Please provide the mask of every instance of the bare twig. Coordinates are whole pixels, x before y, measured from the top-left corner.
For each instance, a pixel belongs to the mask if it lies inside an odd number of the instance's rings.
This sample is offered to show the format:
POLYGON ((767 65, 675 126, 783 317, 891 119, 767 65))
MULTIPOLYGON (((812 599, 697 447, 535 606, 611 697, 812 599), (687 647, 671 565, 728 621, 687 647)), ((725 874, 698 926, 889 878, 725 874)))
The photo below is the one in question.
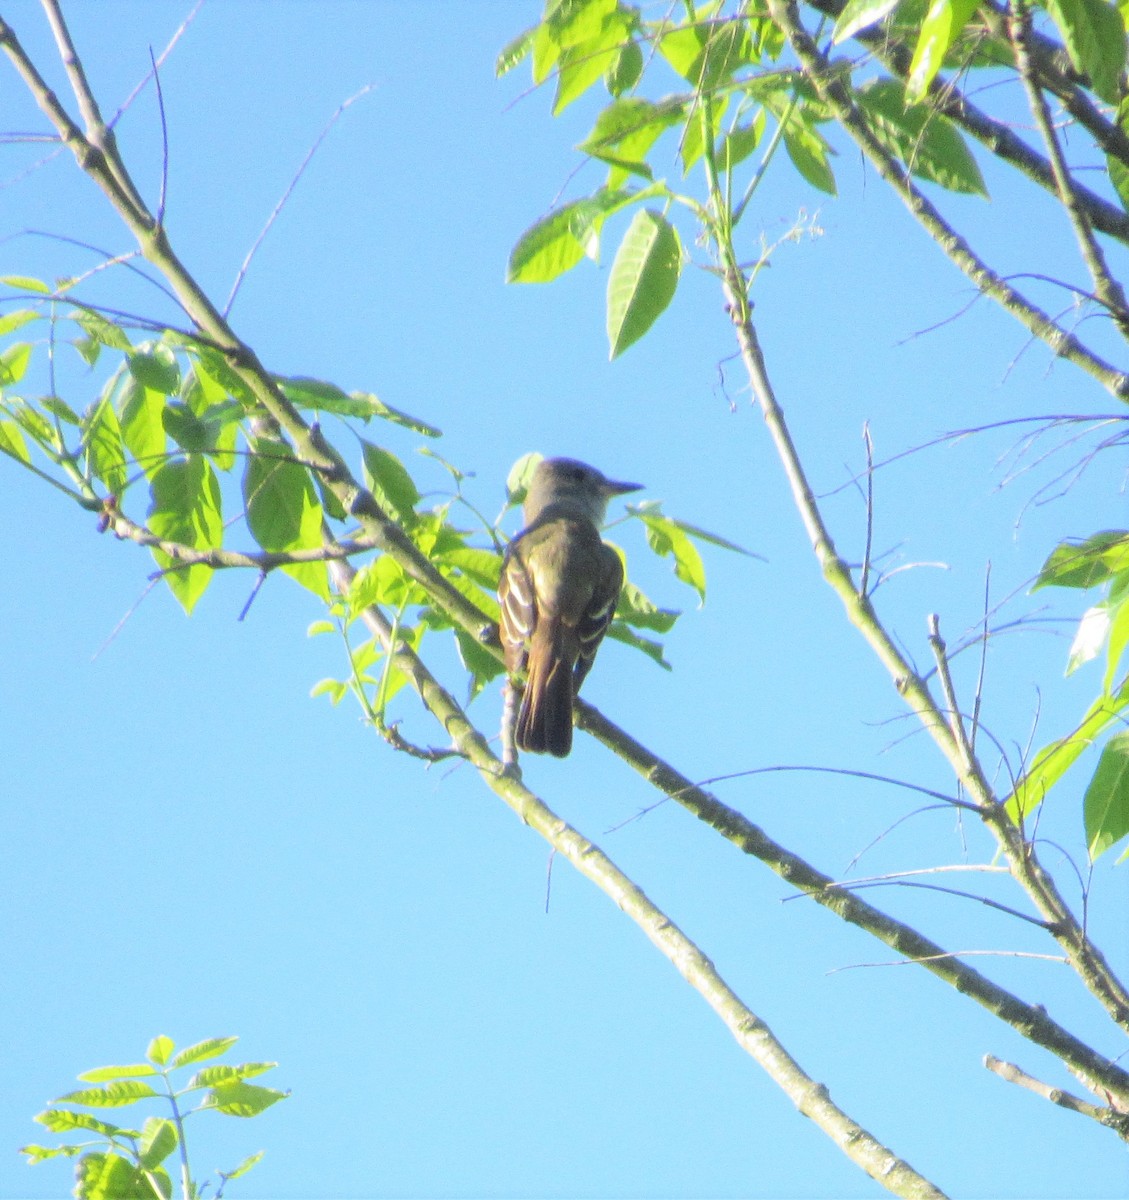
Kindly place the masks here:
POLYGON ((1115 1130, 1124 1140, 1129 1141, 1129 1113, 1110 1107, 1099 1106, 1061 1089, 1045 1083, 1028 1074, 1017 1066, 986 1054, 983 1060, 984 1066, 1005 1081, 1026 1089, 1061 1107, 1087 1117, 1115 1130))
POLYGON ((223 318, 228 317, 255 255, 327 136, 348 108, 373 90, 374 84, 368 84, 340 104, 320 132, 285 189, 241 264, 222 311, 223 318))

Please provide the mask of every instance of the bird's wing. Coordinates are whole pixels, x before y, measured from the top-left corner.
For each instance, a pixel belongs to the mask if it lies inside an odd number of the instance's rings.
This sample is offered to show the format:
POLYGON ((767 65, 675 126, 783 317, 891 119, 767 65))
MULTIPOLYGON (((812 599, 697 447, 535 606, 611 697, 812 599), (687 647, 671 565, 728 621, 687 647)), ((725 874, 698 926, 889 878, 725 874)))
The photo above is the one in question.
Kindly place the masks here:
POLYGON ((512 675, 524 669, 527 643, 536 621, 535 591, 532 581, 516 548, 516 539, 507 550, 501 573, 498 592, 501 612, 500 631, 507 671, 512 675))
POLYGON ((589 602, 576 628, 579 645, 579 656, 576 663, 574 678, 574 690, 578 692, 581 684, 591 667, 600 644, 603 639, 612 620, 624 580, 623 567, 618 553, 606 543, 601 543, 600 552, 602 570, 589 602))

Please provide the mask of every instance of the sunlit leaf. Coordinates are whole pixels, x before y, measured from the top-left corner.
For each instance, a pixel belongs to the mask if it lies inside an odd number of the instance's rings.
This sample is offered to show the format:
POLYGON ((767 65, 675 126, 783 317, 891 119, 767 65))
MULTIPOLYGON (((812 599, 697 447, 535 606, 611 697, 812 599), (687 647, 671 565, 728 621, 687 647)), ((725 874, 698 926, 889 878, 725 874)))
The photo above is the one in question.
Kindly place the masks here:
POLYGON ((1105 644, 1110 628, 1110 616, 1107 606, 1105 604, 1093 606, 1086 611, 1081 619, 1069 652, 1066 674, 1070 675, 1082 665, 1098 656, 1105 644))
POLYGON ((104 1082, 111 1080, 128 1078, 149 1077, 157 1074, 156 1068, 148 1064, 141 1063, 118 1066, 108 1066, 94 1069, 84 1072, 77 1077, 80 1081, 93 1083, 104 1082))
POLYGON ((266 551, 276 552, 321 545, 321 505, 307 469, 295 460, 292 449, 284 443, 265 438, 255 438, 252 443, 253 454, 247 460, 243 478, 243 493, 248 527, 257 543, 266 551))
POLYGON ((519 34, 513 39, 499 52, 495 64, 496 77, 503 76, 525 59, 531 51, 537 26, 532 26, 519 34))
POLYGON ((975 159, 954 124, 928 104, 911 104, 904 86, 897 80, 888 78, 875 81, 855 94, 856 99, 877 139, 906 164, 912 174, 959 193, 987 195, 985 183, 975 159))
POLYGON ((980 0, 932 0, 920 32, 909 71, 907 91, 912 102, 923 98, 944 61, 946 54, 978 6, 980 0))
POLYGON ((169 1119, 149 1116, 143 1124, 141 1137, 138 1148, 139 1162, 142 1167, 150 1170, 162 1162, 177 1148, 179 1141, 176 1125, 169 1119))
POLYGON ((833 44, 838 44, 880 21, 896 8, 900 0, 848 0, 837 18, 832 37, 833 44))
MULTIPOLYGON (((76 1165, 74 1196, 79 1200, 158 1200, 145 1171, 117 1153, 90 1152, 83 1155, 76 1165)), ((171 1183, 165 1173, 158 1168, 153 1174, 164 1174, 164 1180, 158 1183, 161 1198, 171 1195, 171 1183)))
POLYGON ((605 86, 612 96, 617 98, 633 89, 641 78, 644 62, 642 50, 633 39, 621 45, 605 74, 605 86))
POLYGON ((33 347, 30 343, 19 342, 11 345, 0 351, 0 388, 12 386, 24 377, 31 357, 33 347))
POLYGON ((203 1068, 194 1074, 185 1086, 185 1090, 193 1090, 225 1083, 240 1081, 260 1075, 276 1067, 277 1062, 249 1062, 235 1065, 217 1064, 203 1068))
POLYGON ((25 463, 30 463, 31 459, 24 437, 18 425, 13 421, 0 418, 0 450, 25 463))
MULTIPOLYGON (((203 456, 190 456, 187 460, 166 462, 154 474, 151 481, 152 502, 149 513, 149 526, 158 537, 197 549, 211 549, 221 545, 223 529, 219 483, 210 464, 203 456)), ((186 612, 190 613, 211 580, 212 569, 204 565, 181 567, 164 550, 153 548, 154 558, 165 571, 164 579, 186 612)))
POLYGON ((265 1151, 259 1151, 245 1158, 234 1168, 228 1172, 220 1172, 227 1179, 235 1179, 245 1174, 255 1166, 264 1157, 265 1151))
POLYGON ((419 503, 420 494, 410 474, 401 461, 389 451, 362 439, 363 460, 366 483, 383 511, 411 525, 415 518, 415 506, 419 503))
POLYGON ((1072 63, 1076 69, 1088 76, 1095 92, 1105 102, 1115 104, 1120 99, 1119 82, 1126 63, 1126 31, 1117 9, 1106 0, 1045 0, 1046 9, 1061 33, 1072 63))
POLYGON ((671 666, 664 656, 664 645, 656 640, 643 637, 621 621, 615 620, 608 626, 608 637, 640 650, 665 670, 672 670, 671 666))
POLYGON ((1108 530, 1092 535, 1080 543, 1064 542, 1055 548, 1042 567, 1031 590, 1047 586, 1054 586, 1087 589, 1110 580, 1116 574, 1129 569, 1129 530, 1108 530))
POLYGON ((102 1087, 81 1089, 58 1097, 56 1102, 64 1102, 98 1108, 103 1107, 118 1107, 134 1103, 137 1099, 153 1097, 159 1095, 148 1084, 134 1079, 126 1079, 109 1083, 102 1087))
POLYGON ((150 1041, 146 1051, 147 1058, 153 1063, 159 1066, 164 1066, 175 1049, 175 1043, 166 1035, 158 1035, 150 1041))
POLYGON ((1083 807, 1085 831, 1090 858, 1094 860, 1107 850, 1129 834, 1129 730, 1113 735, 1104 747, 1097 767, 1085 794, 1083 807))
POLYGON ((180 386, 180 370, 174 354, 167 346, 157 343, 129 355, 127 360, 130 372, 139 383, 149 389, 169 397, 176 394, 180 386))
POLYGON ((171 1067, 178 1068, 204 1061, 221 1056, 229 1050, 238 1040, 237 1036, 211 1038, 195 1043, 178 1052, 172 1060, 171 1067))
POLYGON ((120 426, 124 443, 150 480, 165 460, 167 439, 163 421, 164 396, 145 387, 130 375, 122 384, 118 397, 120 426))
POLYGON ((646 527, 648 544, 657 555, 673 558, 676 576, 695 590, 702 602, 705 598, 706 588, 705 570, 700 554, 689 535, 673 520, 655 511, 643 511, 638 514, 646 527))
POLYGON ((642 337, 670 303, 676 290, 681 270, 682 249, 676 230, 661 213, 646 209, 637 212, 620 245, 609 276, 607 299, 607 327, 611 359, 616 357, 642 337))
POLYGON ((288 1097, 289 1093, 242 1082, 236 1082, 216 1086, 203 1101, 203 1107, 214 1108, 225 1114, 244 1118, 253 1117, 279 1101, 288 1097))
POLYGON ((40 314, 34 310, 26 309, 17 310, 0 317, 0 336, 6 335, 31 322, 42 319, 40 314))
POLYGON ((1129 680, 1113 694, 1103 694, 1092 703, 1082 721, 1073 732, 1046 745, 1036 754, 1030 767, 1021 778, 1006 803, 1007 812, 1013 820, 1029 818, 1058 781, 1080 756, 1129 705, 1129 680))

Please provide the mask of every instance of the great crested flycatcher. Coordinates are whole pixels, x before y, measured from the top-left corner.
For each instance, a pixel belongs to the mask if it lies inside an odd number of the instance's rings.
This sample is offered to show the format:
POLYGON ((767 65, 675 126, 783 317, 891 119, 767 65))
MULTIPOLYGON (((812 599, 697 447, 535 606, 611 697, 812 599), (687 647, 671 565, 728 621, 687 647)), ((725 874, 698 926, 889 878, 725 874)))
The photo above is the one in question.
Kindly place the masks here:
MULTIPOLYGON (((623 570, 617 551, 602 541, 599 533, 610 498, 639 489, 643 485, 611 481, 594 468, 571 458, 543 459, 532 476, 523 509, 525 527, 507 548, 499 586, 501 637, 510 687, 522 694, 514 738, 519 750, 565 757, 572 745, 573 703, 611 621, 623 583, 623 570), (519 677, 525 672, 524 689, 519 677)), ((506 716, 512 716, 512 690, 506 716)))

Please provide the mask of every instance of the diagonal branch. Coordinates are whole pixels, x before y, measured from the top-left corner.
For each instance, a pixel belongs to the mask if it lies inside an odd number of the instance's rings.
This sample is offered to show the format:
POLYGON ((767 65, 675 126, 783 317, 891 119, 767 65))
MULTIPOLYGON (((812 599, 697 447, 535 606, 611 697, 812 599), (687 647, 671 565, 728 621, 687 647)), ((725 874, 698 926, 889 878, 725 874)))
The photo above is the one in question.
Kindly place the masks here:
POLYGON ((1097 298, 1110 313, 1123 335, 1129 335, 1129 310, 1122 287, 1111 275, 1103 252, 1095 236, 1088 216, 1080 201, 1076 184, 1067 166, 1059 139, 1053 127, 1045 97, 1035 78, 1030 47, 1033 32, 1030 8, 1025 0, 1010 0, 1008 29, 1016 59, 1016 64, 1034 118, 1046 145, 1054 176, 1057 195, 1070 220, 1083 258, 1089 271, 1097 298))
POLYGON ((795 0, 767 0, 772 17, 787 37, 803 69, 834 116, 937 245, 982 293, 995 300, 1058 356, 1067 359, 1095 378, 1115 397, 1129 401, 1129 375, 1106 362, 1021 294, 974 252, 966 240, 958 234, 908 176, 902 164, 877 140, 834 66, 821 51, 801 23, 795 0))
MULTIPOLYGON (((939 1200, 944 1194, 865 1130, 833 1102, 826 1087, 808 1076, 766 1025, 728 986, 710 959, 600 849, 552 811, 511 772, 506 770, 451 695, 438 683, 412 649, 394 636, 392 624, 379 608, 370 605, 361 616, 399 669, 409 678, 423 702, 485 782, 523 822, 531 827, 633 920, 690 985, 706 1000, 740 1045, 791 1099, 801 1113, 813 1120, 850 1159, 895 1195, 939 1200)), ((347 592, 354 572, 345 560, 334 560, 329 568, 340 591, 347 592)))

